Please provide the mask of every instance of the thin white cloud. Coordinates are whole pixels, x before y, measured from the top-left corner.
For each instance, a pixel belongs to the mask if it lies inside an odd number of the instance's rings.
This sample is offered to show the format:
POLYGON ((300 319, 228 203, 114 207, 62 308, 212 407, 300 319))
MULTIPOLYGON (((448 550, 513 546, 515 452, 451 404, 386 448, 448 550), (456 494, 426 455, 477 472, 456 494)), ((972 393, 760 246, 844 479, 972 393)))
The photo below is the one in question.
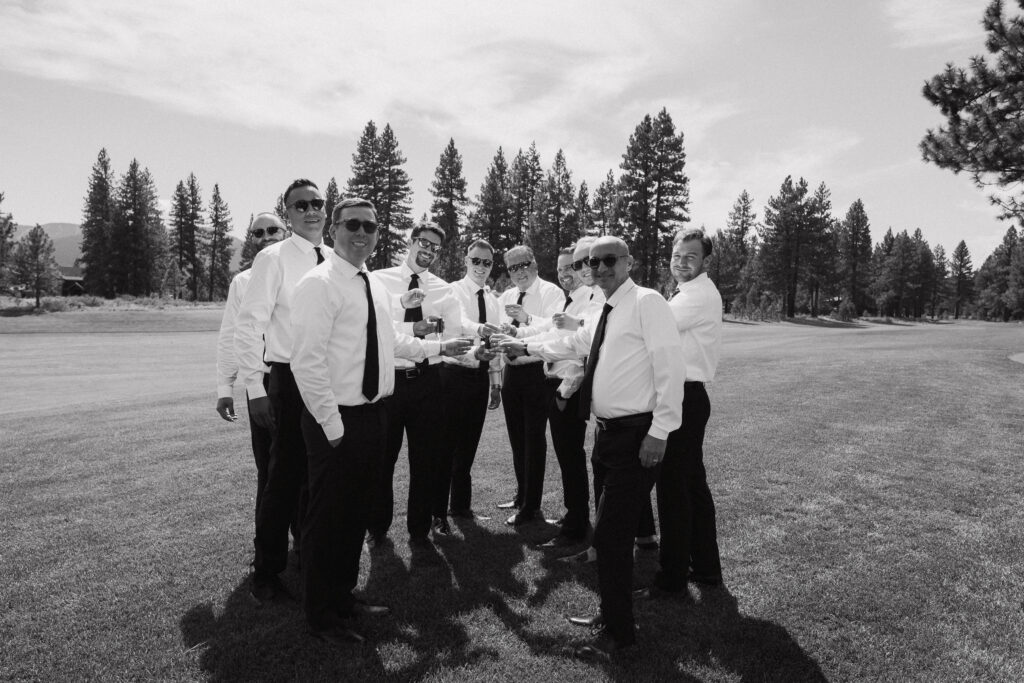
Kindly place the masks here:
POLYGON ((941 45, 972 44, 982 48, 984 33, 980 23, 987 3, 976 0, 887 0, 884 5, 884 12, 897 36, 896 45, 905 48, 917 48, 941 45))

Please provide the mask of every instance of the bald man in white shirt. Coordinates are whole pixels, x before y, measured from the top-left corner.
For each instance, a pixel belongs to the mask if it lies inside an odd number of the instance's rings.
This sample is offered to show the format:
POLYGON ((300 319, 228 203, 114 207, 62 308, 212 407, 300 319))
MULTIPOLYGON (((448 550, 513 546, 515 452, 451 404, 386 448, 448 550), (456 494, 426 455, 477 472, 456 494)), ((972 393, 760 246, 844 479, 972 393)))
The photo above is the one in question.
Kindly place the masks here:
POLYGON ((680 592, 686 589, 687 580, 711 587, 722 586, 722 573, 716 528, 715 506, 707 481, 703 457, 703 441, 711 406, 704 384, 714 379, 720 353, 722 332, 722 298, 704 269, 712 253, 713 242, 702 230, 688 229, 675 235, 670 267, 679 287, 669 303, 681 341, 686 369, 685 393, 682 405, 683 421, 681 427, 669 435, 665 458, 657 484, 658 511, 661 531, 660 570, 655 577, 655 587, 666 592, 680 592))
MULTIPOLYGON (((218 337, 217 352, 217 397, 216 410, 223 420, 233 422, 237 420, 233 402, 234 386, 238 371, 234 340, 236 322, 239 307, 247 289, 252 273, 251 268, 247 268, 236 275, 231 281, 218 337)), ((257 471, 257 481, 254 517, 259 508, 268 473, 272 435, 268 429, 256 423, 250 416, 249 423, 252 448, 257 471)), ((264 212, 255 216, 248 230, 248 237, 253 240, 259 250, 284 239, 287 233, 284 223, 274 213, 264 212)), ((265 388, 268 380, 266 373, 264 377, 265 388)))
MULTIPOLYGON (((278 576, 287 567, 288 529, 294 516, 302 527, 302 494, 306 479, 306 452, 301 430, 302 402, 290 368, 293 337, 290 317, 295 286, 300 278, 326 257, 322 237, 325 219, 324 200, 316 185, 308 179, 297 179, 288 186, 283 197, 292 236, 261 251, 254 259, 250 283, 240 307, 235 336, 240 378, 249 394, 251 420, 273 432, 267 482, 257 515, 254 569, 251 597, 260 604, 291 596, 278 576), (266 364, 271 366, 268 388, 263 385, 266 364)), ((295 550, 302 549, 300 537, 295 550)))
POLYGON ((637 286, 629 276, 633 261, 623 240, 604 236, 592 244, 588 264, 607 299, 594 328, 587 324, 570 336, 537 343, 499 336, 500 347, 508 356, 536 357, 546 361, 589 357, 580 390, 580 408, 592 410, 599 428, 592 458, 595 474, 601 470, 604 482, 594 532, 601 603, 598 615, 570 618, 573 624, 602 628, 593 642, 577 651, 580 657, 606 659, 634 646, 636 637, 632 603, 633 541, 645 499, 649 499, 665 451, 667 436, 681 425, 684 369, 681 344, 667 303, 657 291, 637 286))

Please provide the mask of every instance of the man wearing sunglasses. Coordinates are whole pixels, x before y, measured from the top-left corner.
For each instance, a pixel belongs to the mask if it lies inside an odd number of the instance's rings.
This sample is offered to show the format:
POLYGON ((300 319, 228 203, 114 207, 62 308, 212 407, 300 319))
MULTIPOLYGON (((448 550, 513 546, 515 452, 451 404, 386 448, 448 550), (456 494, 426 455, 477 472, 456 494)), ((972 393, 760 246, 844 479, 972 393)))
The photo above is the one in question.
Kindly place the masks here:
MULTIPOLYGON (((408 437, 409 489, 407 508, 407 527, 411 543, 416 547, 425 544, 432 528, 435 538, 451 535, 448 517, 448 494, 450 475, 449 445, 443 427, 444 414, 443 393, 440 373, 441 355, 434 354, 417 364, 401 357, 395 360, 395 392, 386 402, 388 413, 387 453, 381 471, 368 529, 368 542, 375 548, 385 542, 394 514, 393 476, 405 433, 408 437)), ((462 310, 448 283, 427 270, 438 258, 446 237, 444 230, 432 221, 416 224, 411 233, 407 257, 401 265, 376 271, 377 278, 397 302, 404 296, 413 298, 410 308, 395 307, 394 318, 396 329, 400 332, 421 338, 440 339, 446 334, 448 339, 461 335, 463 330, 462 310)))
MULTIPOLYGON (((499 509, 519 509, 505 522, 512 527, 539 520, 546 460, 548 408, 552 402, 558 380, 546 377, 543 363, 538 358, 516 358, 507 362, 502 391, 502 400, 512 455, 517 488, 513 500, 500 504, 499 509)), ((503 329, 514 335, 522 327, 539 326, 562 308, 564 297, 559 287, 538 277, 537 265, 533 250, 527 246, 515 246, 505 254, 505 263, 514 286, 503 292, 499 299, 503 312, 503 329)))
POLYGON ((667 436, 681 424, 684 375, 683 350, 668 304, 657 291, 637 286, 628 275, 633 262, 625 242, 615 237, 601 237, 592 244, 587 263, 607 299, 594 327, 588 323, 569 336, 538 342, 501 337, 499 343, 505 354, 554 361, 587 356, 588 360, 580 390, 580 410, 592 410, 598 427, 592 461, 596 476, 604 477, 593 540, 596 549, 601 606, 598 615, 570 618, 573 624, 602 628, 593 642, 577 651, 581 657, 605 659, 634 645, 636 636, 632 604, 633 537, 641 516, 645 498, 649 500, 665 452, 667 436))
MULTIPOLYGON (((295 517, 301 530, 303 511, 302 495, 306 481, 306 452, 300 425, 303 404, 290 367, 293 340, 291 314, 295 286, 300 278, 329 255, 330 251, 323 246, 324 200, 316 185, 308 179, 297 179, 289 185, 283 196, 292 236, 259 252, 253 262, 251 280, 240 307, 235 337, 240 379, 246 387, 249 396, 251 420, 272 432, 267 481, 257 514, 252 598, 260 604, 291 596, 278 576, 287 566, 288 528, 295 517), (269 384, 264 388, 265 360, 270 367, 269 384)), ((302 550, 300 538, 296 540, 296 552, 302 550)))
POLYGON ((497 298, 486 283, 494 262, 494 249, 486 240, 477 240, 469 245, 465 258, 466 276, 450 285, 454 295, 460 304, 463 316, 473 325, 480 326, 475 341, 477 345, 473 353, 446 359, 441 371, 444 391, 451 459, 450 498, 450 514, 455 518, 472 519, 476 516, 472 509, 472 485, 471 470, 483 428, 487 409, 497 409, 501 401, 501 356, 487 347, 486 339, 492 333, 498 331, 502 313, 497 298))
MULTIPOLYGON (((238 371, 234 339, 238 309, 248 287, 252 272, 251 268, 239 272, 232 280, 230 284, 218 338, 217 351, 218 397, 216 405, 217 413, 226 421, 233 422, 237 420, 233 403, 234 385, 238 371)), ((253 421, 250 415, 249 422, 252 448, 257 470, 257 482, 255 510, 258 511, 266 483, 270 456, 271 431, 253 421)), ((253 220, 248 231, 248 239, 252 239, 259 250, 284 239, 287 232, 283 223, 274 213, 260 213, 253 220)), ((268 377, 264 373, 264 387, 268 384, 268 377)))
POLYGON ((421 340, 396 332, 392 319, 392 299, 375 275, 366 271, 365 262, 376 246, 378 235, 375 208, 367 199, 345 199, 334 208, 330 235, 334 243, 334 256, 305 275, 296 286, 293 318, 295 341, 292 364, 294 375, 307 411, 302 414, 302 429, 309 452, 309 506, 303 537, 304 612, 312 635, 332 645, 363 641, 363 636, 351 628, 353 618, 383 615, 390 611, 386 606, 368 604, 354 596, 368 514, 374 495, 375 475, 383 457, 387 438, 387 410, 382 402, 395 388, 394 357, 422 360, 430 355, 464 353, 471 343, 457 339, 442 342, 421 340))

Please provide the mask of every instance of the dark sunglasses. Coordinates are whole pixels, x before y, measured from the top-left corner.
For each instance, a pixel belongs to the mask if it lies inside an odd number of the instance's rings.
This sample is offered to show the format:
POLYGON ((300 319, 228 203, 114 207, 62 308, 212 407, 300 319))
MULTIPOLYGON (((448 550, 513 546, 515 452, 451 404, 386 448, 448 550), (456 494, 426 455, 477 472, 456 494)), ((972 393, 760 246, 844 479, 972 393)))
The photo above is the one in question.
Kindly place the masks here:
POLYGON ((621 257, 616 255, 607 255, 603 257, 592 257, 586 260, 588 266, 592 269, 597 269, 602 264, 609 268, 613 268, 621 257))
POLYGON ((251 229, 250 234, 257 239, 261 239, 265 234, 271 236, 275 235, 283 229, 277 226, 269 226, 266 229, 262 228, 251 229))
POLYGON ((376 232, 378 228, 378 224, 373 221, 355 219, 353 218, 335 224, 344 226, 349 232, 357 232, 361 227, 366 234, 372 234, 376 232))
POLYGON ((311 206, 315 210, 319 211, 323 210, 326 202, 322 199, 313 199, 311 200, 298 200, 289 205, 290 208, 294 208, 301 213, 306 213, 311 206))
POLYGON ((420 248, 426 251, 433 253, 438 253, 442 249, 442 245, 434 243, 429 240, 425 238, 416 238, 416 242, 420 248))
POLYGON ((490 259, 484 259, 476 257, 470 257, 470 261, 472 265, 477 266, 483 265, 486 268, 490 268, 494 262, 490 259))
POLYGON ((513 273, 518 271, 527 269, 532 265, 533 261, 524 262, 508 266, 508 271, 513 273))
POLYGON ((585 267, 587 259, 581 259, 572 262, 571 266, 572 270, 577 271, 581 271, 585 267))

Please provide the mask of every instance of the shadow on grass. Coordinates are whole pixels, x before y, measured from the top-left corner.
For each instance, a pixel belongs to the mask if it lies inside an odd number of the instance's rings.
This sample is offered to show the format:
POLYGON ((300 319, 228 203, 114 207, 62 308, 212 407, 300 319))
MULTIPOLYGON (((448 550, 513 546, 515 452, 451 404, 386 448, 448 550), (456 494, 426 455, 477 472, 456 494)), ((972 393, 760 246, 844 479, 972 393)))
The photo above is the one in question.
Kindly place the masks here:
POLYGON ((730 318, 723 318, 723 323, 735 324, 744 325, 757 325, 758 323, 753 321, 747 320, 741 320, 730 318))
POLYGON ((29 315, 42 314, 46 312, 41 309, 38 309, 34 307, 9 307, 5 308, 0 308, 0 317, 19 317, 29 315))
POLYGON ((864 328, 868 326, 860 322, 852 321, 848 322, 822 318, 812 318, 796 317, 794 318, 786 318, 783 322, 799 325, 827 328, 842 329, 849 329, 864 328))

